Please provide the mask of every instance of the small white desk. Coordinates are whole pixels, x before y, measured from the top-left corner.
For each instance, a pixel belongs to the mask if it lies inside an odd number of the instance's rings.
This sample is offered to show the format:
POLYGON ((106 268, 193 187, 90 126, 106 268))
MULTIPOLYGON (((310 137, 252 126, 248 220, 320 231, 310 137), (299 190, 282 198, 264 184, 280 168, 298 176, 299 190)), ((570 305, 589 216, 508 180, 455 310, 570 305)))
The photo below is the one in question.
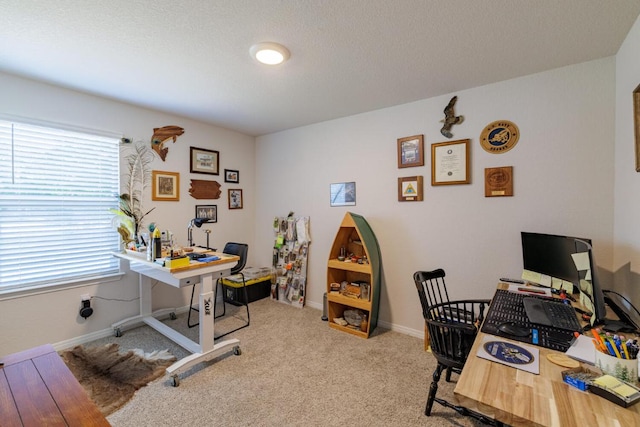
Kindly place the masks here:
POLYGON ((209 360, 232 349, 236 355, 240 353, 238 339, 228 339, 218 343, 214 343, 214 281, 230 274, 231 269, 239 259, 238 256, 219 253, 214 253, 221 258, 215 261, 204 263, 197 262, 188 266, 169 269, 155 263, 146 260, 146 254, 139 254, 127 253, 114 253, 114 256, 128 261, 131 269, 139 274, 140 299, 140 314, 120 321, 112 325, 116 336, 120 336, 121 331, 124 327, 142 323, 146 324, 192 353, 192 354, 174 363, 166 369, 167 373, 172 376, 173 386, 179 386, 179 374, 201 362, 209 360), (199 297, 199 343, 195 342, 159 321, 157 317, 175 313, 173 308, 152 311, 152 283, 151 278, 178 288, 192 286, 201 282, 201 291, 199 297))

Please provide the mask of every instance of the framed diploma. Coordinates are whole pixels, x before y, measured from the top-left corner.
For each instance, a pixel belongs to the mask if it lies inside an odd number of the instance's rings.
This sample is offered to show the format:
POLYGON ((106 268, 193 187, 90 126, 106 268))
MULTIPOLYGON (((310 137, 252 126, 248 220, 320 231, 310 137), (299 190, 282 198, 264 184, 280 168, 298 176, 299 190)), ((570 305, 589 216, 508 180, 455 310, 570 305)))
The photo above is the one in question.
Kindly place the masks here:
POLYGON ((422 134, 408 137, 397 139, 398 163, 398 168, 402 168, 418 166, 424 166, 424 138, 422 134))
POLYGON ((447 142, 437 143, 431 145, 432 170, 431 183, 432 186, 441 185, 470 184, 470 173, 469 175, 470 164, 469 139, 447 142))
POLYGON ((423 201, 423 176, 413 176, 411 177, 406 177, 398 178, 398 201, 423 201))
POLYGON ((513 166, 507 167, 485 168, 485 197, 498 197, 513 196, 513 166))

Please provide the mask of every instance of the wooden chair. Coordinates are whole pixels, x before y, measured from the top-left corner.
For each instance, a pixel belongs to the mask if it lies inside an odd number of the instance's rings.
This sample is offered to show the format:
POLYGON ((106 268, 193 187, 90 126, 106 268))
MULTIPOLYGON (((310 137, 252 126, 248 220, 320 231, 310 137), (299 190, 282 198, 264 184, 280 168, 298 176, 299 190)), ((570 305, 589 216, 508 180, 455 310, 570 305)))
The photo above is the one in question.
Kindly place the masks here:
POLYGON ((425 415, 430 416, 434 401, 453 410, 464 416, 469 416, 487 424, 502 426, 503 424, 485 415, 461 406, 452 404, 444 399, 436 397, 438 385, 442 372, 446 370, 446 381, 450 383, 452 371, 460 375, 466 361, 484 316, 484 312, 490 301, 486 300, 466 300, 450 301, 444 280, 445 274, 444 270, 438 269, 433 271, 419 271, 414 274, 414 280, 418 293, 425 321, 430 337, 432 352, 437 361, 425 409, 425 415))
MULTIPOLYGON (((243 243, 228 242, 223 249, 223 253, 227 254, 236 255, 239 257, 237 264, 232 268, 230 274, 234 275, 238 274, 242 277, 244 301, 237 302, 233 302, 234 305, 244 305, 246 308, 246 323, 239 327, 215 337, 217 339, 250 325, 249 301, 245 277, 242 271, 246 265, 248 253, 248 245, 243 243)), ((214 303, 214 319, 224 316, 226 313, 226 308, 227 298, 224 292, 224 288, 221 279, 218 279, 214 291, 214 301, 216 301, 216 295, 219 286, 223 294, 223 310, 221 314, 216 314, 216 310, 217 304, 214 303)), ((199 323, 191 324, 191 312, 200 310, 193 306, 194 295, 196 285, 193 286, 188 317, 188 328, 196 327, 199 323)))

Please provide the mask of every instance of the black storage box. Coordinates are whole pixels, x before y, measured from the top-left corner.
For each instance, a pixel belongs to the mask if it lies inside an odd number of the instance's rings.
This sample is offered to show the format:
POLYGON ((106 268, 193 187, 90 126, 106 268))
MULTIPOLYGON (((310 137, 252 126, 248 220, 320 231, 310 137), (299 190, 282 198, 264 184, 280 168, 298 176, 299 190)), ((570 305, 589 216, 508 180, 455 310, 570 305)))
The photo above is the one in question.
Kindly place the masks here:
MULTIPOLYGON (((249 303, 266 297, 270 295, 271 283, 270 278, 264 278, 266 279, 246 285, 246 287, 249 303)), ((245 303, 244 292, 242 284, 228 285, 226 281, 223 280, 224 298, 226 302, 236 305, 240 305, 245 303)))

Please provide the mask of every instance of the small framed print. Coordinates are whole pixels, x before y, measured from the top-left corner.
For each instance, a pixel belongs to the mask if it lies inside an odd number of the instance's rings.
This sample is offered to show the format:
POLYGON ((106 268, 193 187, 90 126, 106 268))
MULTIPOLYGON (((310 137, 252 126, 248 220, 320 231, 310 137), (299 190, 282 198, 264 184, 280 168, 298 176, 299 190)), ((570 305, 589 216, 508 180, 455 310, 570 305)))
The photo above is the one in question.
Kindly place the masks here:
POLYGON ((513 167, 511 166, 505 167, 485 168, 485 197, 498 197, 513 196, 513 167))
POLYGON ((398 168, 402 168, 420 166, 424 166, 424 138, 422 134, 408 137, 397 139, 398 163, 398 168))
POLYGON ((243 200, 242 189, 228 189, 228 205, 229 209, 243 209, 243 200))
POLYGON ((190 147, 190 173, 198 173, 215 175, 219 175, 219 152, 217 151, 198 148, 190 147))
POLYGON ((411 177, 404 177, 398 178, 398 201, 423 201, 423 176, 413 176, 411 177))
POLYGON ((157 201, 179 201, 179 173, 170 172, 153 170, 152 173, 152 200, 157 201))
POLYGON ((469 139, 432 144, 431 149, 432 167, 431 186, 441 185, 470 184, 470 173, 469 175, 470 166, 469 139))
POLYGON ((334 183, 330 184, 330 206, 334 207, 337 206, 356 206, 356 182, 344 182, 342 183, 334 183))
POLYGON ((236 170, 224 169, 225 182, 230 183, 239 183, 239 172, 240 171, 236 170))
POLYGON ((195 210, 195 218, 204 218, 210 220, 210 222, 217 223, 217 205, 196 205, 195 210))

